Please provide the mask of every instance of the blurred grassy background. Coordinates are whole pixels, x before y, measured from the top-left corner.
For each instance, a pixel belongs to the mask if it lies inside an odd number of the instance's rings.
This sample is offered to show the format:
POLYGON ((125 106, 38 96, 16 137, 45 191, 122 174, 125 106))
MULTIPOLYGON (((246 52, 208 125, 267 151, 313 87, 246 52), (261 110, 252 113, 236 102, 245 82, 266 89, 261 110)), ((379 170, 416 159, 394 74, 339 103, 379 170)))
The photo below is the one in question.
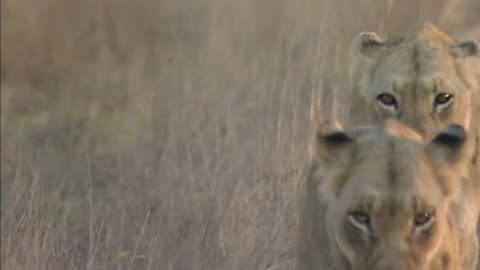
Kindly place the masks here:
POLYGON ((291 269, 297 210, 297 192, 302 183, 301 173, 306 159, 313 124, 320 119, 332 117, 346 118, 348 111, 347 51, 351 38, 360 31, 374 31, 387 35, 403 35, 416 29, 425 22, 432 22, 459 38, 480 35, 480 2, 448 0, 355 0, 262 0, 203 0, 83 0, 2 0, 1 5, 1 269, 25 269, 291 269))

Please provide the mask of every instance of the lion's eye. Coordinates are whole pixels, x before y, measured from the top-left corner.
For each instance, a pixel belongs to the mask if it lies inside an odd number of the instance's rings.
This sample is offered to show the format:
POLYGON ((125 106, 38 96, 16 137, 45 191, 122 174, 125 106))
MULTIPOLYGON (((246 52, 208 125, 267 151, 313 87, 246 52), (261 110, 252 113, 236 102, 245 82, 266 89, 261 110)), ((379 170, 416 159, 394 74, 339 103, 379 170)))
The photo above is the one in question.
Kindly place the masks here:
POLYGON ((422 213, 417 213, 414 217, 414 222, 415 226, 421 226, 428 223, 433 217, 433 215, 432 213, 424 212, 420 212, 422 213))
POLYGON ((448 103, 453 97, 453 95, 446 93, 441 93, 436 96, 434 101, 435 103, 435 105, 440 105, 448 103))
POLYGON ((387 94, 384 93, 377 96, 377 100, 378 100, 384 104, 384 105, 389 106, 395 106, 397 105, 397 101, 395 97, 393 95, 387 94))
POLYGON ((370 222, 370 218, 369 214, 363 211, 357 211, 350 213, 350 217, 356 222, 361 224, 368 225, 370 222))

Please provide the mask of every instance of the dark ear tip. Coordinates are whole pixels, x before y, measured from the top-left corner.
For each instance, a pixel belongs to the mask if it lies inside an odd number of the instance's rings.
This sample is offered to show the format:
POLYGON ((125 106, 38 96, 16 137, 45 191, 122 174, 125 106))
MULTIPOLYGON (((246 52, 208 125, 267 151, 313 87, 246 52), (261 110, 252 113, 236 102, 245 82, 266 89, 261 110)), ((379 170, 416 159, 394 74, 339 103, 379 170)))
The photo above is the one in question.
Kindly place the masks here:
POLYGON ((345 134, 343 130, 342 124, 338 120, 334 119, 330 119, 330 120, 325 121, 319 125, 316 133, 317 141, 320 143, 326 143, 328 144, 335 143, 335 138, 331 143, 329 137, 331 137, 336 134, 345 134))
POLYGON ((365 48, 369 48, 373 47, 382 46, 385 44, 376 40, 363 40, 362 43, 362 47, 365 48))
POLYGON ((332 145, 340 145, 349 142, 353 140, 349 135, 349 134, 345 132, 342 125, 338 120, 333 119, 328 121, 323 122, 319 127, 316 134, 317 142, 321 144, 332 145))
POLYGON ((460 43, 454 46, 453 48, 461 51, 461 53, 457 53, 462 56, 466 56, 477 55, 479 50, 476 42, 472 40, 468 40, 460 43))
POLYGON ((346 133, 339 131, 338 132, 334 132, 329 134, 323 135, 321 138, 321 140, 330 145, 339 145, 351 142, 352 140, 353 139, 346 134, 346 133))
POLYGON ((469 44, 470 51, 472 55, 477 55, 479 51, 478 50, 478 46, 476 42, 474 41, 469 41, 470 46, 469 44))
POLYGON ((361 42, 361 46, 364 48, 368 48, 380 46, 384 46, 385 44, 376 33, 370 32, 363 32, 361 33, 360 34, 361 42))
POLYGON ((435 137, 433 141, 438 144, 447 145, 458 145, 463 144, 466 140, 466 130, 461 125, 455 124, 450 124, 445 130, 441 132, 435 137))

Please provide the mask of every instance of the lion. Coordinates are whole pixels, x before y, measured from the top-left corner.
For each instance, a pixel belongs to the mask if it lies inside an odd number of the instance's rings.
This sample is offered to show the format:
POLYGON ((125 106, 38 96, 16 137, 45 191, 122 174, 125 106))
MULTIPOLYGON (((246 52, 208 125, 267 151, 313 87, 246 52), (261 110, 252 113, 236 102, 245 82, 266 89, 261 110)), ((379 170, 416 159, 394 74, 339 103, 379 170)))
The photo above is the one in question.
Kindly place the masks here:
POLYGON ((351 80, 353 85, 352 100, 351 121, 356 124, 373 123, 378 123, 388 118, 396 118, 420 131, 423 135, 432 136, 448 123, 457 123, 463 126, 468 130, 479 128, 480 113, 479 102, 480 92, 476 75, 480 67, 474 66, 476 62, 469 61, 472 57, 478 55, 478 49, 475 41, 467 41, 456 43, 446 34, 433 25, 427 23, 421 30, 411 37, 407 38, 392 38, 385 40, 381 39, 377 34, 364 32, 357 35, 352 42, 351 49, 351 80))
POLYGON ((461 230, 458 226, 451 202, 458 195, 459 189, 457 183, 468 171, 467 164, 466 131, 461 125, 450 124, 426 143, 421 134, 395 120, 389 120, 381 127, 369 127, 344 130, 338 121, 322 125, 317 132, 315 146, 316 152, 306 184, 298 245, 297 270, 325 269, 346 270, 409 270, 467 269, 462 267, 461 256, 465 251, 460 244, 461 230))
POLYGON ((422 29, 410 37, 382 39, 377 33, 364 32, 357 35, 351 43, 351 68, 352 92, 351 122, 357 124, 378 124, 386 119, 395 118, 419 131, 426 139, 431 138, 448 123, 457 123, 464 127, 469 135, 467 144, 471 151, 470 155, 471 169, 467 179, 459 184, 463 186, 463 192, 456 203, 461 206, 469 204, 469 208, 460 214, 458 220, 465 232, 463 245, 471 247, 471 251, 464 255, 465 265, 476 265, 479 256, 477 232, 480 228, 478 223, 480 210, 480 140, 480 89, 478 83, 480 75, 480 62, 477 44, 473 41, 455 42, 452 38, 432 24, 425 24, 422 29))

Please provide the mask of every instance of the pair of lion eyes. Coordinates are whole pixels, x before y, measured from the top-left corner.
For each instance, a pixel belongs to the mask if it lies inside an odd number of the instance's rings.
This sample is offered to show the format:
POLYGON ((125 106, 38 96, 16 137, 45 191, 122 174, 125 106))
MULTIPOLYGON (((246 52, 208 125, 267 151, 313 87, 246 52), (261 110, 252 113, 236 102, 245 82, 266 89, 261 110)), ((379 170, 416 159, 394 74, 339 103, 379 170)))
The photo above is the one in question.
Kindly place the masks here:
MULTIPOLYGON (((397 106, 398 103, 396 99, 393 95, 384 93, 377 96, 377 100, 378 100, 382 103, 387 106, 397 106)), ((434 100, 434 104, 435 106, 445 104, 449 102, 453 97, 453 95, 446 93, 441 93, 436 96, 434 100)))
MULTIPOLYGON (((349 214, 352 219, 356 222, 360 224, 366 225, 370 225, 371 220, 370 216, 367 212, 363 211, 354 211, 349 214)), ((415 214, 413 218, 413 222, 415 226, 421 226, 426 224, 433 218, 434 214, 430 212, 420 212, 416 214, 415 214)))

